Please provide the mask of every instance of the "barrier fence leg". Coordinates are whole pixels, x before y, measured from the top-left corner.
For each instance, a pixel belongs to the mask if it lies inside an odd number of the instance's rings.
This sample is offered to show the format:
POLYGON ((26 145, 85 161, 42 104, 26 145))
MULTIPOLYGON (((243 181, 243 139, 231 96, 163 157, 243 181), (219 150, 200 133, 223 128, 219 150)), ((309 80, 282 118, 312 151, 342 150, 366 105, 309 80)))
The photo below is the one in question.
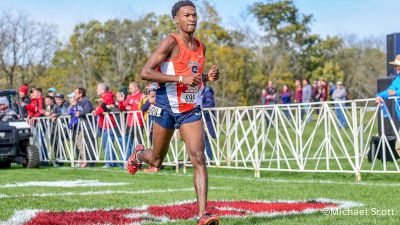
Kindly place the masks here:
MULTIPOLYGON (((357 116, 357 111, 356 102, 352 102, 351 107, 352 107, 353 131, 354 152, 355 156, 355 174, 356 182, 357 182, 361 181, 360 164, 360 157, 359 138, 359 133, 362 137, 363 133, 362 130, 359 132, 357 116)), ((363 122, 361 121, 360 121, 361 123, 363 122)))
POLYGON ((360 171, 357 171, 356 174, 356 182, 360 182, 361 180, 361 175, 360 171))

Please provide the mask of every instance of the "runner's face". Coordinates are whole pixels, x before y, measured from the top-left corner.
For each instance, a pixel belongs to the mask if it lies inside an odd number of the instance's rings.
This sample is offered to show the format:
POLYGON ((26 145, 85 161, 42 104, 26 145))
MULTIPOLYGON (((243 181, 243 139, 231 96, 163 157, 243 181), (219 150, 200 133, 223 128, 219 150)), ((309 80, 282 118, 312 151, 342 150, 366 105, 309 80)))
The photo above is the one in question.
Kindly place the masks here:
POLYGON ((186 7, 181 7, 178 12, 176 18, 175 16, 175 21, 177 24, 180 30, 181 30, 187 33, 194 33, 196 29, 197 23, 197 13, 195 8, 191 6, 184 6, 186 7))

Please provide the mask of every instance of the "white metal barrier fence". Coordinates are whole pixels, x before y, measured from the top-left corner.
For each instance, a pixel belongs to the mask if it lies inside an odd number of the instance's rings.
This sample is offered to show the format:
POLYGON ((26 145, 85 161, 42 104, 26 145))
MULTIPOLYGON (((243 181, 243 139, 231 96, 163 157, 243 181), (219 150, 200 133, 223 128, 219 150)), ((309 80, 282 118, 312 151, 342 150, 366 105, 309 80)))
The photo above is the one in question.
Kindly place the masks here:
MULTIPOLYGON (((373 99, 358 100, 335 102, 317 102, 313 103, 263 106, 216 108, 203 109, 203 118, 205 130, 212 149, 212 157, 207 159, 208 166, 215 167, 254 170, 257 177, 262 170, 279 171, 320 172, 330 172, 353 173, 358 177, 363 173, 399 173, 398 154, 399 144, 394 145, 391 140, 396 138, 400 140, 400 135, 392 117, 397 115, 382 116, 383 112, 373 99), (385 120, 389 121, 390 126, 394 131, 393 138, 385 134, 385 120), (382 135, 378 135, 378 123, 379 119, 382 125, 380 129, 382 135)), ((54 121, 48 118, 36 118, 31 121, 34 135, 34 143, 41 149, 41 161, 56 161, 73 164, 81 162, 88 163, 125 163, 136 143, 142 143, 150 147, 150 126, 147 120, 141 128, 136 126, 140 119, 144 120, 141 112, 106 113, 103 126, 109 129, 100 129, 95 117, 89 115, 80 119, 75 126, 71 126, 71 117, 61 117, 54 121)), ((173 137, 164 165, 176 166, 183 165, 184 169, 191 165, 183 142, 177 133, 173 137)))

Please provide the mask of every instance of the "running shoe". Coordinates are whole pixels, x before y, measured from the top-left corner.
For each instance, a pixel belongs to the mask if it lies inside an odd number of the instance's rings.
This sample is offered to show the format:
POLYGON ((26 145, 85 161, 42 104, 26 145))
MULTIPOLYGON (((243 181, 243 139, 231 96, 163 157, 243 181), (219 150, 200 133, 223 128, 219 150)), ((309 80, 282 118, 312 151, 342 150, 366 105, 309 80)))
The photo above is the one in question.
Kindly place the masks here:
POLYGON ((198 225, 219 225, 219 219, 214 215, 208 213, 204 213, 198 220, 198 225))
POLYGON ((128 173, 132 174, 132 175, 136 174, 136 173, 139 169, 142 163, 138 161, 137 157, 137 153, 141 152, 142 151, 145 149, 143 145, 139 144, 140 145, 137 145, 134 151, 131 155, 128 160, 128 168, 127 166, 128 173))

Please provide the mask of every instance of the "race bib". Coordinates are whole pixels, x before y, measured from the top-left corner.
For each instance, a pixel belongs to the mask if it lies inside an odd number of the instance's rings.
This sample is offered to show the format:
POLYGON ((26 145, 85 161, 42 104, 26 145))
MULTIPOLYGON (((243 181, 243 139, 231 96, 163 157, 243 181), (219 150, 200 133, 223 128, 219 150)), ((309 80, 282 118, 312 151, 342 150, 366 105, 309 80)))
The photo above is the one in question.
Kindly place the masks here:
POLYGON ((195 103, 196 93, 182 93, 181 97, 181 101, 184 103, 195 103))
POLYGON ((159 117, 161 117, 162 109, 158 107, 154 106, 150 109, 149 108, 148 114, 152 116, 159 117))

